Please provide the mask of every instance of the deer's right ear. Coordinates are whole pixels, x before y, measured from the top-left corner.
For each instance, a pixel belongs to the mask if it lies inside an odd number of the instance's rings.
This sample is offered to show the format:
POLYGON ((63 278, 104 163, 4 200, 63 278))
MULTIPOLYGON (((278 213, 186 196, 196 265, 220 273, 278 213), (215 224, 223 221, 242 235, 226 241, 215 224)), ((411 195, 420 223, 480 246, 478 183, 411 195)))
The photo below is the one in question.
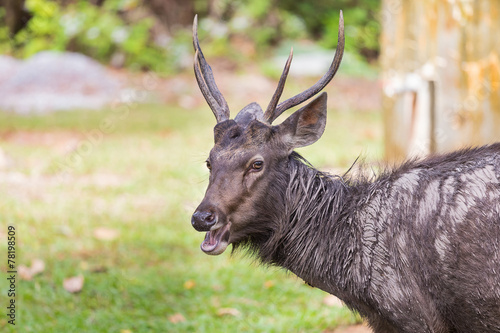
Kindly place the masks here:
POLYGON ((326 125, 327 107, 327 96, 326 92, 324 92, 311 102, 291 115, 284 121, 276 127, 281 140, 285 143, 289 150, 310 145, 318 140, 323 133, 326 125))

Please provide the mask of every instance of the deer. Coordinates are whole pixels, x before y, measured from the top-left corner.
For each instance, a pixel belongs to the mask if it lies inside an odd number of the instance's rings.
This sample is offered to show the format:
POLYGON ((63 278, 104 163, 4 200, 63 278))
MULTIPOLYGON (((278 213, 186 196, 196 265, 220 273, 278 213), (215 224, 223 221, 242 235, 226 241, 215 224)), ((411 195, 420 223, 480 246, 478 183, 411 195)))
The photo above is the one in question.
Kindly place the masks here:
POLYGON ((200 250, 209 255, 221 255, 231 243, 233 251, 244 250, 264 265, 284 268, 314 287, 336 296, 365 319, 373 331, 378 333, 405 332, 431 333, 484 332, 500 332, 500 143, 407 160, 399 165, 385 168, 373 177, 354 176, 349 172, 340 176, 317 170, 294 150, 314 143, 323 135, 327 117, 327 93, 321 91, 334 77, 342 60, 345 40, 342 11, 339 22, 338 43, 331 66, 321 79, 307 90, 279 103, 290 68, 293 52, 288 57, 277 87, 265 112, 257 103, 248 104, 231 120, 228 104, 215 83, 213 73, 201 50, 197 32, 197 16, 193 23, 194 73, 199 87, 217 122, 214 128, 214 145, 206 162, 209 173, 208 186, 203 199, 192 215, 191 224, 198 232, 206 232, 200 250), (272 124, 283 112, 317 96, 277 125, 272 124))

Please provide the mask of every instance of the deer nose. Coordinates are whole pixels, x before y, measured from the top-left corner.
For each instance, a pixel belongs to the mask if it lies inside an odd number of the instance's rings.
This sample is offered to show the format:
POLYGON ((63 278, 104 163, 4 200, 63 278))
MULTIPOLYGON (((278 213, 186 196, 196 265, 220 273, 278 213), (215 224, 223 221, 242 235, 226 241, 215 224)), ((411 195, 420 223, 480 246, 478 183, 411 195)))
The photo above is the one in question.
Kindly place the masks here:
POLYGON ((198 231, 209 231, 211 227, 217 223, 217 217, 216 213, 209 210, 197 210, 192 216, 191 222, 194 228, 198 231))

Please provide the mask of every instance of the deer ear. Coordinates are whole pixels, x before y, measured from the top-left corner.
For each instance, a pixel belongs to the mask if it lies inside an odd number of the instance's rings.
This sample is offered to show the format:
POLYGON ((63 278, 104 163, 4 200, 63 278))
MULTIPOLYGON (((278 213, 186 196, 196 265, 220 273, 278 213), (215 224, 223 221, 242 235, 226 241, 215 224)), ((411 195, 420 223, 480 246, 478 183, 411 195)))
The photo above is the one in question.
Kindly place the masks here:
POLYGON ((327 105, 327 96, 326 92, 324 92, 311 102, 291 115, 283 122, 276 127, 282 141, 291 149, 307 146, 317 141, 323 133, 326 125, 327 105))

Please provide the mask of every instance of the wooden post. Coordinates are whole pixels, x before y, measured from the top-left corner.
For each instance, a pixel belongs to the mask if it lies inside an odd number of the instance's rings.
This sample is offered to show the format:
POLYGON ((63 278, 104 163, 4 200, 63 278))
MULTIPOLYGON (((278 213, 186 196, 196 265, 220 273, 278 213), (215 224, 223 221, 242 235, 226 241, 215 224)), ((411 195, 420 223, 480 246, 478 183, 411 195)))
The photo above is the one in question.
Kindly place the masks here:
POLYGON ((423 155, 434 152, 448 151, 462 147, 500 141, 500 33, 500 0, 383 0, 381 18, 383 26, 381 59, 384 90, 384 116, 386 157, 390 160, 397 160, 413 155, 423 155))

